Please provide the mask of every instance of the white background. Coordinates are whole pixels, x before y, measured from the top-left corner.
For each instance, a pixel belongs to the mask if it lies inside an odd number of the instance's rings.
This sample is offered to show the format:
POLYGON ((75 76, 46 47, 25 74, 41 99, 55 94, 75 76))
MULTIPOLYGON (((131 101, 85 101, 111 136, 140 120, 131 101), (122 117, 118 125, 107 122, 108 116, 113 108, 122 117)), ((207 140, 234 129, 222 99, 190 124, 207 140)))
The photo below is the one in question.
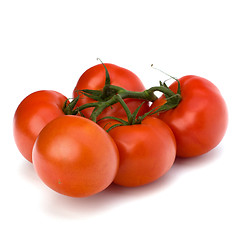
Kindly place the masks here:
POLYGON ((1 226, 0 239, 93 239, 232 239, 240 239, 239 224, 240 220, 239 193, 240 174, 239 139, 239 93, 240 81, 239 77, 240 49, 239 25, 240 19, 238 0, 208 0, 196 1, 192 0, 144 1, 125 0, 117 1, 60 1, 25 1, 1 0, 0 5, 0 68, 1 90, 1 146, 0 179, 1 188, 0 209, 1 226), (12 133, 12 123, 14 112, 21 100, 34 91, 45 89, 50 89, 58 91, 69 97, 80 75, 88 68, 98 63, 97 56, 105 62, 110 62, 129 69, 139 76, 148 88, 167 78, 149 66, 153 64, 176 77, 193 74, 207 78, 219 88, 227 103, 229 111, 229 125, 227 133, 220 145, 206 155, 183 162, 176 162, 170 171, 162 178, 147 186, 136 188, 124 188, 113 185, 103 192, 92 197, 80 199, 65 197, 47 188, 36 175, 31 164, 22 157, 15 145, 12 133))

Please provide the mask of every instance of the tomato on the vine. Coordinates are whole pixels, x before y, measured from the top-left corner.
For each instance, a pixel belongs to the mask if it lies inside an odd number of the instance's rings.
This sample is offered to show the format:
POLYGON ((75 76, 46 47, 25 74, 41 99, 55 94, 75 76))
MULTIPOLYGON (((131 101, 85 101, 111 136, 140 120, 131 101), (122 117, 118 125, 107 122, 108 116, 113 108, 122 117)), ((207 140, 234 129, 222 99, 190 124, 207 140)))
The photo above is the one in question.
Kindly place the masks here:
MULTIPOLYGON (((177 156, 182 157, 191 157, 203 154, 209 151, 218 145, 224 136, 227 127, 228 117, 227 108, 224 100, 220 92, 214 84, 204 78, 192 75, 188 75, 178 79, 181 87, 181 95, 182 99, 176 108, 156 114, 155 116, 162 120, 170 126, 176 138, 177 148, 177 156)), ((151 105, 150 109, 154 109, 163 105, 166 101, 164 94, 151 105)), ((169 88, 176 93, 178 88, 178 83, 174 82, 169 88)))
MULTIPOLYGON (((113 64, 106 63, 105 66, 107 68, 110 78, 111 85, 118 86, 130 91, 136 91, 138 92, 146 90, 144 86, 140 79, 132 72, 124 68, 117 66, 113 64)), ((75 87, 73 94, 74 99, 79 95, 79 90, 87 89, 94 90, 101 90, 104 88, 106 77, 106 73, 103 65, 101 63, 90 68, 83 73, 79 79, 75 87)), ((112 106, 107 108, 100 114, 99 119, 106 116, 110 116, 121 117, 126 116, 126 114, 122 107, 118 102, 112 106)), ((127 104, 132 113, 144 100, 134 99, 130 99, 128 98, 124 100, 127 104)), ((76 105, 76 107, 89 103, 95 102, 95 100, 85 96, 81 96, 76 105)), ((139 115, 143 114, 149 110, 149 106, 147 102, 145 102, 139 111, 139 115)), ((94 108, 88 108, 81 111, 85 117, 89 118, 94 108)))
MULTIPOLYGON (((165 174, 172 166, 175 160, 176 154, 176 145, 175 138, 170 128, 162 121, 154 117, 145 117, 140 124, 121 126, 116 127, 110 130, 109 133, 114 140, 119 150, 120 162, 119 169, 115 178, 114 183, 124 186, 131 187, 144 185, 153 182, 165 174)), ((116 124, 116 120, 103 120, 98 123, 104 128, 109 130, 112 125, 116 124)))
POLYGON ((118 150, 112 138, 98 125, 89 119, 78 116, 62 116, 52 121, 43 128, 36 141, 33 150, 33 164, 36 171, 44 183, 52 189, 62 194, 74 197, 86 197, 97 193, 108 187, 112 182, 118 169, 119 163, 119 157, 118 150))
POLYGON ((42 129, 48 123, 52 120, 60 116, 63 116, 64 114, 62 109, 67 98, 63 95, 55 91, 47 90, 41 90, 33 93, 27 96, 19 105, 16 111, 14 116, 13 129, 14 136, 16 144, 19 150, 26 159, 32 162, 32 149, 35 141, 38 135, 42 129))

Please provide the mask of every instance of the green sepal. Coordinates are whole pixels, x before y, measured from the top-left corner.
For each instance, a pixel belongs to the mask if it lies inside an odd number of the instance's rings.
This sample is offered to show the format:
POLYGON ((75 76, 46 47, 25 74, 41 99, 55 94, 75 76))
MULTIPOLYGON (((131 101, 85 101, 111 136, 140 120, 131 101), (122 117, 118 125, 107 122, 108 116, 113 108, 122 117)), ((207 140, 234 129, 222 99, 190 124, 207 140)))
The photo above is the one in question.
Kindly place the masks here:
POLYGON ((165 99, 168 101, 163 105, 159 107, 156 107, 156 110, 151 113, 150 115, 153 115, 157 113, 167 111, 171 109, 175 109, 173 108, 177 107, 181 100, 181 95, 177 94, 175 95, 174 95, 165 99))
POLYGON ((115 117, 111 116, 106 116, 108 117, 104 117, 96 121, 98 122, 102 120, 109 119, 115 120, 118 121, 124 125, 128 125, 128 122, 120 118, 115 117))
POLYGON ((64 102, 63 111, 66 115, 73 115, 73 110, 77 103, 79 99, 79 96, 78 96, 75 98, 68 104, 66 103, 70 100, 68 99, 64 102))
POLYGON ((169 94, 165 93, 163 93, 166 98, 167 98, 173 95, 175 93, 171 90, 170 89, 166 84, 164 80, 164 82, 160 81, 159 84, 160 82, 160 87, 165 87, 163 88, 169 89, 167 90, 171 92, 169 94))
POLYGON ((101 97, 102 91, 100 90, 96 90, 85 89, 81 90, 81 91, 84 96, 85 96, 97 101, 101 101, 101 97))
POLYGON ((154 113, 155 108, 153 109, 141 116, 140 116, 137 118, 135 123, 137 124, 141 124, 142 121, 148 116, 150 116, 154 114, 153 111, 154 113))
POLYGON ((137 119, 136 118, 139 111, 145 102, 142 102, 138 107, 133 113, 132 116, 132 124, 133 124, 137 123, 137 119))
POLYGON ((105 86, 108 85, 110 85, 111 84, 110 79, 109 73, 106 67, 103 62, 102 62, 100 58, 97 58, 97 60, 99 60, 101 62, 105 69, 106 80, 105 81, 105 86))
POLYGON ((116 124, 112 126, 107 130, 105 131, 108 132, 114 128, 121 126, 125 126, 124 125, 120 123, 121 124, 116 124))
POLYGON ((101 96, 102 92, 102 90, 94 90, 88 89, 84 89, 80 91, 82 92, 94 95, 95 96, 101 96))

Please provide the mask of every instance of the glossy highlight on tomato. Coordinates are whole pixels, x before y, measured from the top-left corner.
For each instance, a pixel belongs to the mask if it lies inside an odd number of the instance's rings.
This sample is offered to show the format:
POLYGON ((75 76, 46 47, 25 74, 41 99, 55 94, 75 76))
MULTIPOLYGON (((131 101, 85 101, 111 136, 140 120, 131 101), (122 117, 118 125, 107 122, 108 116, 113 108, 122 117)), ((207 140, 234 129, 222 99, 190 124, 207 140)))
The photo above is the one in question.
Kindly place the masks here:
POLYGON ((55 91, 47 90, 42 90, 33 93, 27 96, 19 105, 15 113, 13 123, 13 132, 15 141, 18 148, 21 153, 28 161, 32 162, 32 149, 35 141, 37 137, 40 132, 49 122, 58 117, 64 115, 62 108, 63 108, 64 104, 67 99, 64 95, 55 91))
POLYGON ((78 116, 62 116, 50 122, 40 133, 35 143, 33 150, 33 164, 36 171, 44 183, 52 189, 59 193, 73 197, 86 197, 97 193, 108 187, 112 182, 115 177, 119 164, 119 156, 117 147, 112 138, 99 126, 91 120, 78 116))
MULTIPOLYGON (((204 78, 192 75, 181 77, 179 80, 181 88, 181 101, 176 108, 163 112, 159 113, 155 116, 162 120, 170 126, 176 138, 177 146, 177 156, 182 157, 189 157, 198 156, 208 152, 219 144, 226 132, 228 120, 228 114, 226 104, 218 88, 211 82, 204 78)), ((163 95, 151 105, 151 110, 164 104, 167 101, 163 95)), ((175 82, 168 87, 176 94, 178 86, 177 82, 175 82)))
MULTIPOLYGON (((144 91, 145 87, 139 78, 132 72, 127 69, 118 66, 110 63, 106 63, 104 64, 107 69, 109 73, 111 85, 115 85, 123 88, 130 91, 144 91)), ((79 79, 74 89, 73 94, 74 98, 78 96, 80 90, 85 89, 98 90, 102 90, 105 84, 106 76, 105 70, 103 64, 99 64, 90 68, 83 73, 79 79)), ((106 108, 100 115, 99 118, 106 117, 104 116, 124 117, 126 116, 126 114, 122 107, 118 102, 110 107, 106 108)), ((127 104, 132 113, 143 101, 138 99, 130 99, 128 98, 124 100, 127 104)), ((76 107, 83 105, 88 103, 95 102, 94 100, 89 98, 85 96, 81 96, 76 105, 76 107)), ((147 102, 145 102, 139 111, 139 115, 143 114, 149 110, 149 106, 147 102)), ((94 108, 88 108, 81 111, 85 117, 89 118, 94 108)))

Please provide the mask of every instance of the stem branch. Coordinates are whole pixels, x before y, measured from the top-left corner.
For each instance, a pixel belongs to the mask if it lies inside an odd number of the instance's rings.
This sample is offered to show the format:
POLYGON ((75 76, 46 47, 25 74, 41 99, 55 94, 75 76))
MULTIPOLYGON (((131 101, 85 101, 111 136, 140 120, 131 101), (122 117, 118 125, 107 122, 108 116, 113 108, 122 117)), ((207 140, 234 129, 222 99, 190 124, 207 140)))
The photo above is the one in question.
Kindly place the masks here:
POLYGON ((156 91, 162 92, 165 95, 168 102, 164 105, 164 109, 168 110, 177 106, 181 99, 180 90, 180 85, 178 91, 176 94, 167 87, 163 85, 152 87, 146 90, 141 92, 129 91, 123 88, 117 86, 111 85, 107 85, 108 89, 112 93, 107 99, 92 103, 85 104, 77 108, 72 111, 72 114, 76 114, 82 110, 90 107, 94 107, 94 109, 92 113, 90 118, 95 122, 97 121, 97 117, 101 114, 104 109, 118 102, 120 102, 125 110, 127 114, 129 119, 128 120, 132 121, 131 116, 130 118, 131 113, 128 114, 128 110, 130 112, 126 104, 123 100, 124 99, 128 98, 139 99, 152 102, 156 100, 157 96, 153 93, 156 91))

